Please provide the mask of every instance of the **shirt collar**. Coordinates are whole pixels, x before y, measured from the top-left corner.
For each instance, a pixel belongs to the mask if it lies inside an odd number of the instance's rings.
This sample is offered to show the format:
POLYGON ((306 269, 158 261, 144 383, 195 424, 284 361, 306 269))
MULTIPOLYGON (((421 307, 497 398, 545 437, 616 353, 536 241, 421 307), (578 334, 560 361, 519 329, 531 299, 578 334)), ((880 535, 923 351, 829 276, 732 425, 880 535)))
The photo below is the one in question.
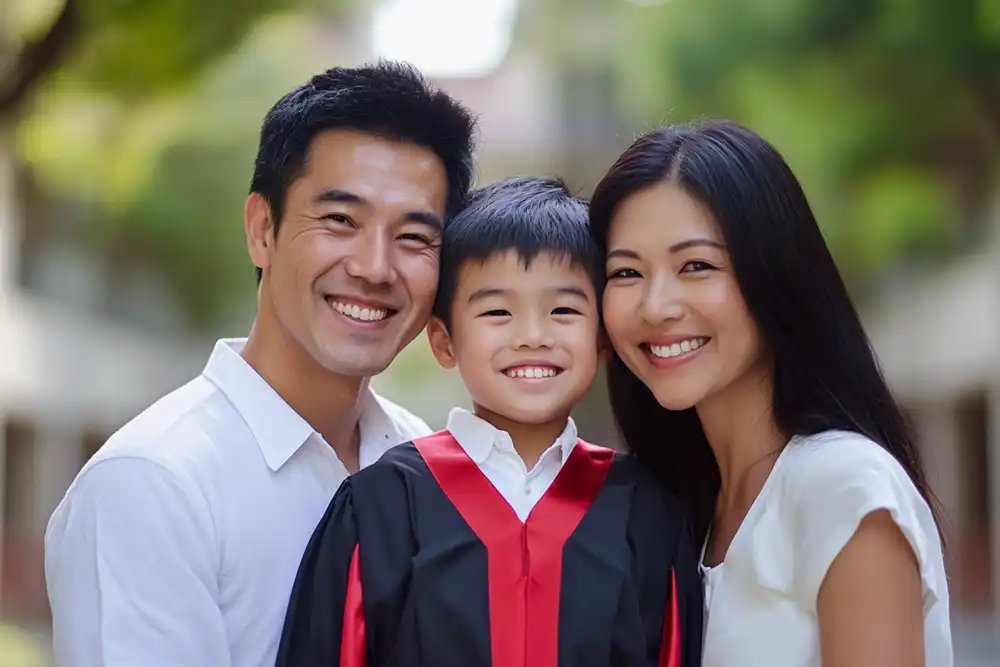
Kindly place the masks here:
MULTIPOLYGON (((447 429, 477 465, 483 464, 495 448, 504 451, 515 451, 512 440, 507 432, 498 429, 464 408, 453 408, 448 414, 447 429)), ((558 444, 563 461, 567 460, 578 439, 578 432, 573 419, 569 417, 566 427, 553 444, 558 444)))
MULTIPOLYGON (((289 405, 274 390, 246 361, 240 354, 247 339, 234 338, 218 340, 202 374, 223 392, 248 426, 256 441, 269 468, 276 472, 313 436, 325 444, 322 437, 289 405)), ((386 449, 402 442, 402 437, 391 418, 386 413, 374 391, 368 389, 363 397, 359 422, 361 445, 358 462, 362 466, 369 464, 386 449)))

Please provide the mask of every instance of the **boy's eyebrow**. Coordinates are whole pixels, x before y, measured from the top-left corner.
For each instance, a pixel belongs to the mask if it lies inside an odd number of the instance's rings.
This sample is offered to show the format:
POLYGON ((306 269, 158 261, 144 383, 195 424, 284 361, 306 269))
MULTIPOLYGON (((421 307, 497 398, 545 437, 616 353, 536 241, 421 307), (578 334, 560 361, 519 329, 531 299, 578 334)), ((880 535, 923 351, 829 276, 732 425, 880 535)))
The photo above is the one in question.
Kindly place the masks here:
MULTIPOLYGON (((341 203, 365 206, 369 204, 368 200, 360 195, 346 190, 335 188, 331 188, 321 192, 314 197, 313 202, 317 204, 324 203, 341 203)), ((443 231, 444 221, 438 214, 431 211, 409 211, 403 215, 406 220, 423 224, 433 228, 438 232, 443 231)))
MULTIPOLYGON (((472 303, 476 301, 491 297, 511 295, 512 290, 501 288, 482 288, 472 293, 469 297, 467 303, 472 303)), ((574 286, 562 286, 553 288, 547 291, 559 294, 575 296, 585 300, 589 300, 587 292, 581 288, 574 286)))

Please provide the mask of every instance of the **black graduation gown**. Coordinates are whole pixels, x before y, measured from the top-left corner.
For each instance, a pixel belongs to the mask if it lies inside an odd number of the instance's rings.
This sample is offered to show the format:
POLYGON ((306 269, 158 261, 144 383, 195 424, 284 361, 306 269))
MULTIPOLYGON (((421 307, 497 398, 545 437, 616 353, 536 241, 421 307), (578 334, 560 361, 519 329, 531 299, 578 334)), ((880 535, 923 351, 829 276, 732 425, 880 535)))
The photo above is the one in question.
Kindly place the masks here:
POLYGON ((633 459, 579 440, 546 494, 523 523, 448 431, 392 448, 379 461, 343 482, 308 545, 293 588, 278 655, 278 667, 695 667, 700 664, 703 615, 702 591, 694 547, 679 504, 664 493, 654 479, 633 459))

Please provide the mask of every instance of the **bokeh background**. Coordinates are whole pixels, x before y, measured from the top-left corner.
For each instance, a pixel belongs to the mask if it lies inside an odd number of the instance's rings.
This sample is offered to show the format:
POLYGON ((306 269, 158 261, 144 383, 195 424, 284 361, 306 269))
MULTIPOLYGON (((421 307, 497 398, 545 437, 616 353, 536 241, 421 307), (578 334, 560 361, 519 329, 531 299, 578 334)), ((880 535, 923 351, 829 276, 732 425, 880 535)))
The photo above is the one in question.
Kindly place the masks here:
MULTIPOLYGON (((42 543, 46 520, 78 469, 109 434, 152 401, 199 372, 216 337, 244 335, 253 317, 255 277, 245 253, 241 217, 260 121, 274 100, 319 70, 386 57, 410 61, 481 115, 480 183, 516 173, 560 174, 583 196, 637 132, 665 122, 724 115, 749 125, 778 145, 802 180, 863 315, 891 385, 907 409, 947 521, 958 665, 1000 665, 1000 34, 1000 0, 331 0, 0 0, 0 588, 0 667, 48 665, 42 543)), ((441 427, 449 407, 465 400, 456 378, 437 369, 421 337, 375 382, 382 391, 441 427)), ((577 417, 586 438, 613 443, 614 433, 599 382, 577 417)))

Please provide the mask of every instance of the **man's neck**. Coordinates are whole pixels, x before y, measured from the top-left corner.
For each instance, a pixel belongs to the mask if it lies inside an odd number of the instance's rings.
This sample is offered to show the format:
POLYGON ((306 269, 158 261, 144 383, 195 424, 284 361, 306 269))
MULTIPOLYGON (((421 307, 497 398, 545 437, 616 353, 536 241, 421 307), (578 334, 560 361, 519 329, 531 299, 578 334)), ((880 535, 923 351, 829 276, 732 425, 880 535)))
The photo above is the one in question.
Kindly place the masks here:
POLYGON ((279 326, 261 326, 255 322, 242 353, 243 358, 274 390, 299 415, 331 446, 341 461, 351 473, 358 469, 359 432, 358 425, 363 396, 368 387, 369 379, 342 376, 332 373, 318 364, 291 336, 279 330, 279 326))

